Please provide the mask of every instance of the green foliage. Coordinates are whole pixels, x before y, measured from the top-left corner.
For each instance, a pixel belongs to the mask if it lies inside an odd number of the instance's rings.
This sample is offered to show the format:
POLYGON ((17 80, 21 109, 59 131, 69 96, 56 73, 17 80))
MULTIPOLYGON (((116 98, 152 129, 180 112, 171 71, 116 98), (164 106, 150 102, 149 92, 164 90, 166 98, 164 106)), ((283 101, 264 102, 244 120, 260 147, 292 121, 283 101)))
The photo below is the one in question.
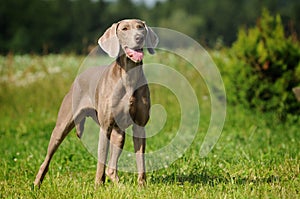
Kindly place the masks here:
POLYGON ((280 13, 283 17, 283 22, 288 30, 295 34, 300 32, 300 25, 296 22, 300 21, 300 16, 298 11, 300 8, 299 0, 258 1, 260 0, 245 1, 227 0, 228 1, 208 0, 204 1, 194 0, 170 0, 156 1, 156 4, 151 7, 144 5, 149 1, 141 0, 25 0, 1 0, 0 9, 0 54, 7 54, 8 52, 21 53, 36 53, 43 54, 63 52, 74 52, 84 54, 88 52, 90 47, 96 45, 99 37, 111 24, 125 18, 140 18, 145 21, 151 26, 161 26, 177 30, 188 35, 201 43, 210 47, 214 47, 217 40, 221 41, 226 45, 231 45, 236 39, 236 30, 242 25, 253 25, 256 19, 260 14, 262 7, 267 7, 273 13, 280 13))
POLYGON ((159 26, 160 27, 168 28, 180 31, 193 38, 197 38, 198 34, 198 28, 203 26, 204 20, 200 17, 195 15, 191 15, 183 10, 181 9, 177 9, 179 10, 174 10, 170 16, 161 20, 159 26), (188 19, 190 20, 185 20, 188 19))
POLYGON ((251 108, 254 108, 260 111, 271 111, 277 113, 281 117, 285 117, 287 113, 300 113, 300 104, 293 95, 292 88, 300 84, 300 78, 299 74, 300 66, 300 46, 298 41, 294 41, 291 37, 286 37, 284 31, 280 16, 271 16, 267 10, 264 10, 262 16, 258 22, 256 27, 251 28, 248 30, 240 29, 237 40, 229 51, 230 54, 224 68, 224 74, 226 81, 228 97, 229 101, 237 104, 241 103, 251 108))

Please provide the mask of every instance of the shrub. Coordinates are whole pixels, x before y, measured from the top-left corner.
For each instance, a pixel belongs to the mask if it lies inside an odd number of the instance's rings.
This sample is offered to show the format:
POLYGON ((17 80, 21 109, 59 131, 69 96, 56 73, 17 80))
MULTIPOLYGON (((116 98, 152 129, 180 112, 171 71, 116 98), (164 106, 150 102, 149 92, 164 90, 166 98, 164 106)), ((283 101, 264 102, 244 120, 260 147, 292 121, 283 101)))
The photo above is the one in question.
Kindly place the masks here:
POLYGON ((293 95, 292 88, 300 84, 300 49, 299 42, 294 40, 290 37, 286 37, 284 31, 280 16, 271 16, 267 10, 263 10, 262 16, 258 21, 256 27, 246 30, 240 28, 237 40, 229 51, 229 56, 223 69, 229 102, 243 104, 251 108, 254 108, 263 112, 272 111, 276 112, 280 117, 284 117, 289 113, 300 113, 300 104, 293 95))

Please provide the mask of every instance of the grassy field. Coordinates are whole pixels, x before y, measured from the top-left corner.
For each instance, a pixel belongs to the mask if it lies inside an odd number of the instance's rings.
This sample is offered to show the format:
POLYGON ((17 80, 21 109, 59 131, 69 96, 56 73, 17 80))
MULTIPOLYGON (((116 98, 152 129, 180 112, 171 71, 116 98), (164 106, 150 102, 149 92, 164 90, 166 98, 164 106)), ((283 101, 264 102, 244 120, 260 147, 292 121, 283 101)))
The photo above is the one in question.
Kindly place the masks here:
MULTIPOLYGON (((205 86, 198 81, 199 77, 192 68, 187 70, 174 60, 173 64, 176 69, 187 76, 195 90, 198 90, 197 95, 200 102, 201 112, 200 129, 193 142, 183 156, 167 167, 147 174, 147 188, 141 189, 137 186, 135 173, 120 172, 121 185, 117 186, 108 181, 105 186, 94 190, 94 180, 96 168, 96 160, 86 149, 76 136, 74 131, 66 138, 52 160, 49 171, 40 189, 33 189, 32 185, 37 171, 43 160, 60 103, 64 95, 68 90, 84 57, 68 55, 61 55, 35 56, 27 55, 25 56, 14 56, 0 57, 0 198, 294 198, 300 198, 300 147, 299 117, 291 117, 284 123, 279 122, 274 115, 255 113, 238 106, 232 106, 228 105, 226 121, 221 137, 212 152, 205 158, 200 158, 199 153, 200 146, 209 121, 209 103, 206 99, 207 93, 205 86)), ((167 123, 161 132, 157 134, 147 142, 147 150, 153 150, 160 145, 168 142, 178 122, 177 112, 178 104, 174 97, 163 88, 153 85, 151 89, 152 93, 151 98, 154 103, 159 103, 165 106, 168 114, 167 123), (172 97, 163 97, 167 95, 172 97)), ((132 147, 132 140, 127 137, 125 149, 132 147)), ((168 57, 172 62, 173 57, 168 57)))

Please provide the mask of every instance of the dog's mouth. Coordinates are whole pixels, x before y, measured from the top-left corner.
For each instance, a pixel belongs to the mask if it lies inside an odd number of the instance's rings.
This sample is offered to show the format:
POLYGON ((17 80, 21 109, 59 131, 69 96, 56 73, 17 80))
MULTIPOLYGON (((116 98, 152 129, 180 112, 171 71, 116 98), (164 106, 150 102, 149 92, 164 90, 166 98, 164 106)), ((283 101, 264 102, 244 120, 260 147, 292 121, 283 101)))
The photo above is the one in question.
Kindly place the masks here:
POLYGON ((144 56, 144 53, 142 48, 140 49, 132 49, 128 47, 125 47, 125 52, 128 58, 129 58, 136 63, 141 62, 144 56))

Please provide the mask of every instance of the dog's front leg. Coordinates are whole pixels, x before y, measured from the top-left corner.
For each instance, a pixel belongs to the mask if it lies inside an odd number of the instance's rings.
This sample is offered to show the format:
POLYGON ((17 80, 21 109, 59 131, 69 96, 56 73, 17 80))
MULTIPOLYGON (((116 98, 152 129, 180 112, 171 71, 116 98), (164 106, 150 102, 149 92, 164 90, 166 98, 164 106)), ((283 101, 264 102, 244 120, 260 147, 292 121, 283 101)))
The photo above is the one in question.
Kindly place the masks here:
POLYGON ((104 184, 105 180, 105 167, 108 151, 109 142, 110 134, 109 130, 106 128, 104 128, 100 127, 99 139, 98 144, 98 156, 97 169, 96 173, 95 186, 96 186, 104 184))
POLYGON ((144 186, 146 183, 146 182, 145 161, 144 156, 146 145, 146 136, 144 127, 139 126, 135 124, 133 126, 133 137, 134 147, 136 155, 137 168, 138 172, 138 183, 140 186, 144 186))
POLYGON ((110 145, 110 159, 108 164, 108 168, 106 173, 109 178, 115 183, 117 183, 119 182, 119 178, 117 172, 117 163, 122 151, 124 145, 125 139, 125 132, 119 128, 115 127, 115 129, 114 127, 111 134, 110 145))

